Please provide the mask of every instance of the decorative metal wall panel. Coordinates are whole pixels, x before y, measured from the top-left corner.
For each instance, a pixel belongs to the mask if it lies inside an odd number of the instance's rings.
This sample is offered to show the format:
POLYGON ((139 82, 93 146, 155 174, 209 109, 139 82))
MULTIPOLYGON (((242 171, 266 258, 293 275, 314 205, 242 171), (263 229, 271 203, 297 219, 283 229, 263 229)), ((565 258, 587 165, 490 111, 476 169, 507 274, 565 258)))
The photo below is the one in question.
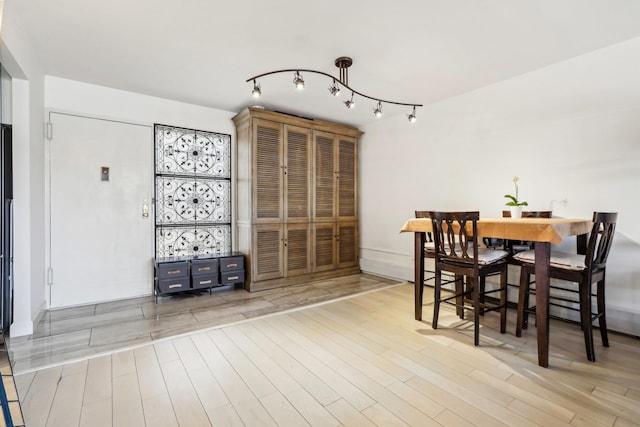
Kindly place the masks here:
POLYGON ((155 125, 155 158, 156 192, 155 197, 156 257, 190 256, 231 252, 231 135, 188 129, 163 125, 155 125))
POLYGON ((231 223, 231 190, 230 181, 224 180, 177 178, 162 176, 156 176, 156 225, 202 223, 231 223))
POLYGON ((183 175, 226 178, 230 178, 230 149, 231 139, 230 135, 218 133, 201 131, 161 125, 155 125, 156 149, 156 163, 155 170, 156 174, 183 175))
POLYGON ((214 226, 183 226, 161 227, 156 228, 156 257, 194 256, 198 255, 223 253, 231 251, 231 229, 230 225, 216 225, 214 226))

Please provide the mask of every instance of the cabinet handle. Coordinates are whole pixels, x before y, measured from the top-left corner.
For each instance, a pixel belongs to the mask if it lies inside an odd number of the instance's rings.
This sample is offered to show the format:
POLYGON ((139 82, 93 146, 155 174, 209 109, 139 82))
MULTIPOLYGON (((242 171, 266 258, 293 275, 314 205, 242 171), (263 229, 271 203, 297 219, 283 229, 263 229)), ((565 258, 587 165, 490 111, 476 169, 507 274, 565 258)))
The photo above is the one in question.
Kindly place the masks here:
POLYGON ((228 277, 228 280, 238 280, 239 278, 239 276, 232 276, 228 277))
POLYGON ((173 274, 177 274, 181 273, 181 270, 171 270, 166 273, 170 275, 173 274))
POLYGON ((200 281, 199 283, 200 285, 209 284, 213 281, 212 280, 208 280, 206 281, 200 281))
POLYGON ((231 264, 227 264, 228 269, 230 267, 237 267, 237 264, 235 263, 229 263, 231 264))
POLYGON ((198 271, 206 271, 210 270, 210 267, 200 267, 199 266, 198 271))
POLYGON ((180 284, 176 284, 170 285, 168 287, 169 289, 182 287, 182 284, 178 283, 180 284))

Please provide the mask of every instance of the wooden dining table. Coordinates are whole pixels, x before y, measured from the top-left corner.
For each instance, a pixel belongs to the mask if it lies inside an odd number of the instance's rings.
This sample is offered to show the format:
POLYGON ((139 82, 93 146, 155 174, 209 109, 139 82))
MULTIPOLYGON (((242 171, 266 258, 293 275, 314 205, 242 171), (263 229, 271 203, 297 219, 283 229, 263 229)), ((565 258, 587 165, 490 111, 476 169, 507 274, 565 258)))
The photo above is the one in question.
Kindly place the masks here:
MULTIPOLYGON (((535 258, 536 294, 536 316, 537 332, 538 364, 543 367, 548 367, 549 349, 549 274, 551 244, 560 244, 565 237, 578 236, 578 254, 586 247, 586 236, 591 230, 594 223, 589 219, 543 218, 481 218, 477 223, 477 229, 479 237, 490 237, 514 240, 534 241, 535 258)), ((424 281, 424 248, 427 232, 432 232, 432 224, 429 218, 409 218, 402 228, 400 232, 414 232, 414 247, 415 265, 414 276, 415 298, 415 319, 421 321, 421 311, 420 289, 424 281)))

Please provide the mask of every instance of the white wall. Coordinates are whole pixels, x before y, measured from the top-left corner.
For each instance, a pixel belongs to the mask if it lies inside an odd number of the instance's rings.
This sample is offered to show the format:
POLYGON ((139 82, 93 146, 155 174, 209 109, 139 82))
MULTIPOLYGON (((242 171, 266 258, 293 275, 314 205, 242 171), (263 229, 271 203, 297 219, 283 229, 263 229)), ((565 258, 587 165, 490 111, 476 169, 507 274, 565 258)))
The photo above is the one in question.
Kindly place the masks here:
POLYGON ((413 281, 413 234, 399 234, 400 227, 417 210, 479 210, 483 216, 500 216, 505 201, 502 195, 513 192, 512 176, 520 176, 520 198, 527 201, 531 210, 553 209, 555 216, 590 218, 595 210, 619 212, 619 221, 607 273, 607 303, 610 328, 640 336, 640 222, 640 204, 637 199, 640 177, 640 43, 637 38, 495 84, 418 110, 418 122, 409 125, 405 117, 390 118, 365 127, 360 150, 361 265, 363 270, 413 281))
POLYGON ((10 118, 13 129, 14 216, 14 322, 11 327, 12 336, 31 334, 33 321, 45 305, 44 292, 44 249, 42 242, 44 231, 44 142, 43 127, 44 105, 44 75, 42 68, 29 43, 29 38, 24 34, 19 18, 9 11, 13 3, 3 4, 2 26, 0 36, 0 60, 11 79, 11 88, 10 111, 2 117, 10 118))

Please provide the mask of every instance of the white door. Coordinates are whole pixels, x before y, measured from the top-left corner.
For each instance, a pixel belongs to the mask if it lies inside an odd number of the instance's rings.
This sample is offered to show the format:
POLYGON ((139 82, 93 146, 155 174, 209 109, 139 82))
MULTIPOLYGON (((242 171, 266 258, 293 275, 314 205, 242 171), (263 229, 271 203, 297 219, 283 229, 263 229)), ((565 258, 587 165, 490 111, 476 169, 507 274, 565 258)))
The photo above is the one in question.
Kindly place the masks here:
POLYGON ((152 206, 153 191, 153 132, 151 127, 55 113, 51 113, 53 137, 50 143, 51 187, 51 263, 53 283, 51 287, 50 307, 61 307, 138 296, 151 293, 153 289, 153 240, 154 226, 152 206), (102 167, 109 168, 108 181, 103 180, 102 167), (143 205, 146 201, 148 208, 148 217, 143 217, 143 205))

